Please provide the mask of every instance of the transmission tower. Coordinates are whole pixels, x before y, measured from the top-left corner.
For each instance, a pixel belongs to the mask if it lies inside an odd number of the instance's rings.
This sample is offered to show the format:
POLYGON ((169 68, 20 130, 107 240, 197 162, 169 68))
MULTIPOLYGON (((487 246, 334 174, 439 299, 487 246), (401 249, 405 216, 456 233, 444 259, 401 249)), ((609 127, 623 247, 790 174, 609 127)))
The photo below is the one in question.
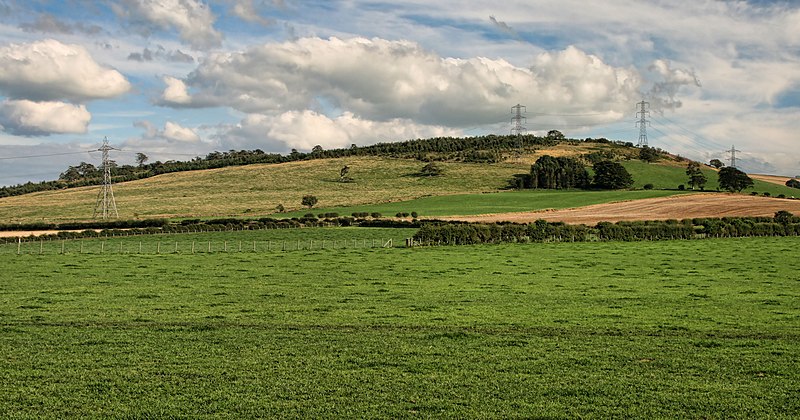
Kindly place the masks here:
POLYGON ((740 150, 734 149, 736 148, 732 145, 731 149, 726 151, 727 154, 728 152, 730 156, 729 161, 730 159, 730 167, 737 168, 736 163, 736 152, 741 152, 740 150))
POLYGON ((526 121, 526 117, 522 115, 526 112, 526 106, 518 104, 512 107, 512 112, 513 116, 511 120, 512 124, 511 134, 517 136, 516 147, 516 157, 520 159, 522 152, 522 136, 527 133, 527 129, 524 125, 526 121))
POLYGON ((647 118, 649 115, 649 103, 643 100, 643 101, 637 104, 639 108, 636 115, 638 119, 636 123, 640 130, 639 135, 638 146, 643 147, 648 145, 647 134, 646 128, 649 122, 647 118))
POLYGON ((113 193, 111 178, 111 167, 109 157, 109 151, 115 149, 109 145, 107 137, 105 136, 102 147, 96 150, 102 152, 103 184, 98 194, 97 201, 94 212, 93 218, 97 218, 98 214, 101 214, 104 221, 110 217, 119 217, 113 193))

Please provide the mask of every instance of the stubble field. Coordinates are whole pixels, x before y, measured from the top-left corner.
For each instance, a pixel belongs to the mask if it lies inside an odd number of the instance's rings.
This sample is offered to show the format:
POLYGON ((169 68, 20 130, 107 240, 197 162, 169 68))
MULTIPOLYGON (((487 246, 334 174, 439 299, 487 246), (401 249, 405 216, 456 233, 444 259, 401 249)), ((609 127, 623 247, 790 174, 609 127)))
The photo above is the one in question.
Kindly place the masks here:
MULTIPOLYGON (((797 395, 800 388, 800 279, 791 258, 800 243, 799 238, 745 238, 741 239, 626 243, 530 244, 432 248, 361 248, 265 252, 239 251, 200 253, 99 253, 96 244, 86 244, 85 253, 50 254, 3 252, 0 288, 0 411, 11 417, 407 417, 627 417, 792 418, 800 413, 797 395)), ((346 230, 348 237, 387 236, 367 229, 346 230)), ((321 239, 332 230, 293 230, 321 239)))

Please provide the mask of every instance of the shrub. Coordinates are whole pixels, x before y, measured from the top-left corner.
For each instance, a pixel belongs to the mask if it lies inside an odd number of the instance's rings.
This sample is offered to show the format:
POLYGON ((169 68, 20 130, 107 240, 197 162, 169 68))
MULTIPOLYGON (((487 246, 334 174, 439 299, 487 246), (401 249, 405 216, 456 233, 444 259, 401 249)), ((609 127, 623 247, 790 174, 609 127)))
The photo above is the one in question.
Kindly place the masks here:
POLYGON ((765 197, 769 197, 772 195, 768 192, 764 192, 762 195, 765 197))
POLYGON ((754 191, 752 192, 751 193, 752 196, 756 196, 759 194, 755 191, 754 191))
POLYGON ((684 184, 680 184, 679 186, 678 184, 678 190, 682 191, 685 190, 685 186, 684 184))
POLYGON ((409 213, 405 212, 398 212, 395 216, 398 218, 405 218, 409 216, 409 213))
POLYGON ((381 218, 382 216, 382 214, 378 212, 374 212, 369 215, 373 218, 381 218))
POLYGON ((780 194, 776 197, 779 198, 783 199, 786 198, 785 194, 780 194))
POLYGON ((418 218, 418 213, 416 211, 412 211, 410 215, 411 215, 412 218, 418 218))
POLYGON ((304 215, 304 218, 309 219, 315 219, 318 217, 314 214, 312 213, 308 213, 304 215))
POLYGON ((654 187, 655 186, 651 183, 647 183, 649 184, 645 184, 643 187, 644 190, 652 190, 654 187))

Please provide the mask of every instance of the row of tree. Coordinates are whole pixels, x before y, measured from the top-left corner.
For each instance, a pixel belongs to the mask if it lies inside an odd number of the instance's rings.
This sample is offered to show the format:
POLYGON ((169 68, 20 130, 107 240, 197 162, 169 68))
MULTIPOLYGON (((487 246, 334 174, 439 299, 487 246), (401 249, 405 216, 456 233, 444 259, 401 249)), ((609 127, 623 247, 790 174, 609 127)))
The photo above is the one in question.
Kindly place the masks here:
POLYGON ((465 223, 424 223, 413 238, 417 245, 461 245, 491 243, 526 242, 577 242, 593 240, 614 241, 661 240, 678 239, 695 239, 713 237, 786 236, 800 236, 800 219, 785 211, 779 211, 772 217, 712 218, 658 221, 624 222, 613 223, 602 222, 593 227, 582 225, 566 225, 561 222, 549 222, 541 220, 526 225, 505 223, 491 224, 465 223))

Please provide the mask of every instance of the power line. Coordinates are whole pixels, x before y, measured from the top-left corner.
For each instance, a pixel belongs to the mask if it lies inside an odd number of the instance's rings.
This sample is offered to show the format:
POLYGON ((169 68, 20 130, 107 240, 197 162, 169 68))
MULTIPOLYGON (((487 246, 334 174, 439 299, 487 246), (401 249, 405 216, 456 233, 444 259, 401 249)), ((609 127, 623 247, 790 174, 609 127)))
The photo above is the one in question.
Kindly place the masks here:
POLYGON ((85 151, 73 152, 69 152, 49 154, 33 155, 22 156, 6 157, 0 157, 0 160, 25 159, 32 158, 51 157, 55 156, 74 155, 86 153, 96 151, 94 150, 83 150, 85 151))

